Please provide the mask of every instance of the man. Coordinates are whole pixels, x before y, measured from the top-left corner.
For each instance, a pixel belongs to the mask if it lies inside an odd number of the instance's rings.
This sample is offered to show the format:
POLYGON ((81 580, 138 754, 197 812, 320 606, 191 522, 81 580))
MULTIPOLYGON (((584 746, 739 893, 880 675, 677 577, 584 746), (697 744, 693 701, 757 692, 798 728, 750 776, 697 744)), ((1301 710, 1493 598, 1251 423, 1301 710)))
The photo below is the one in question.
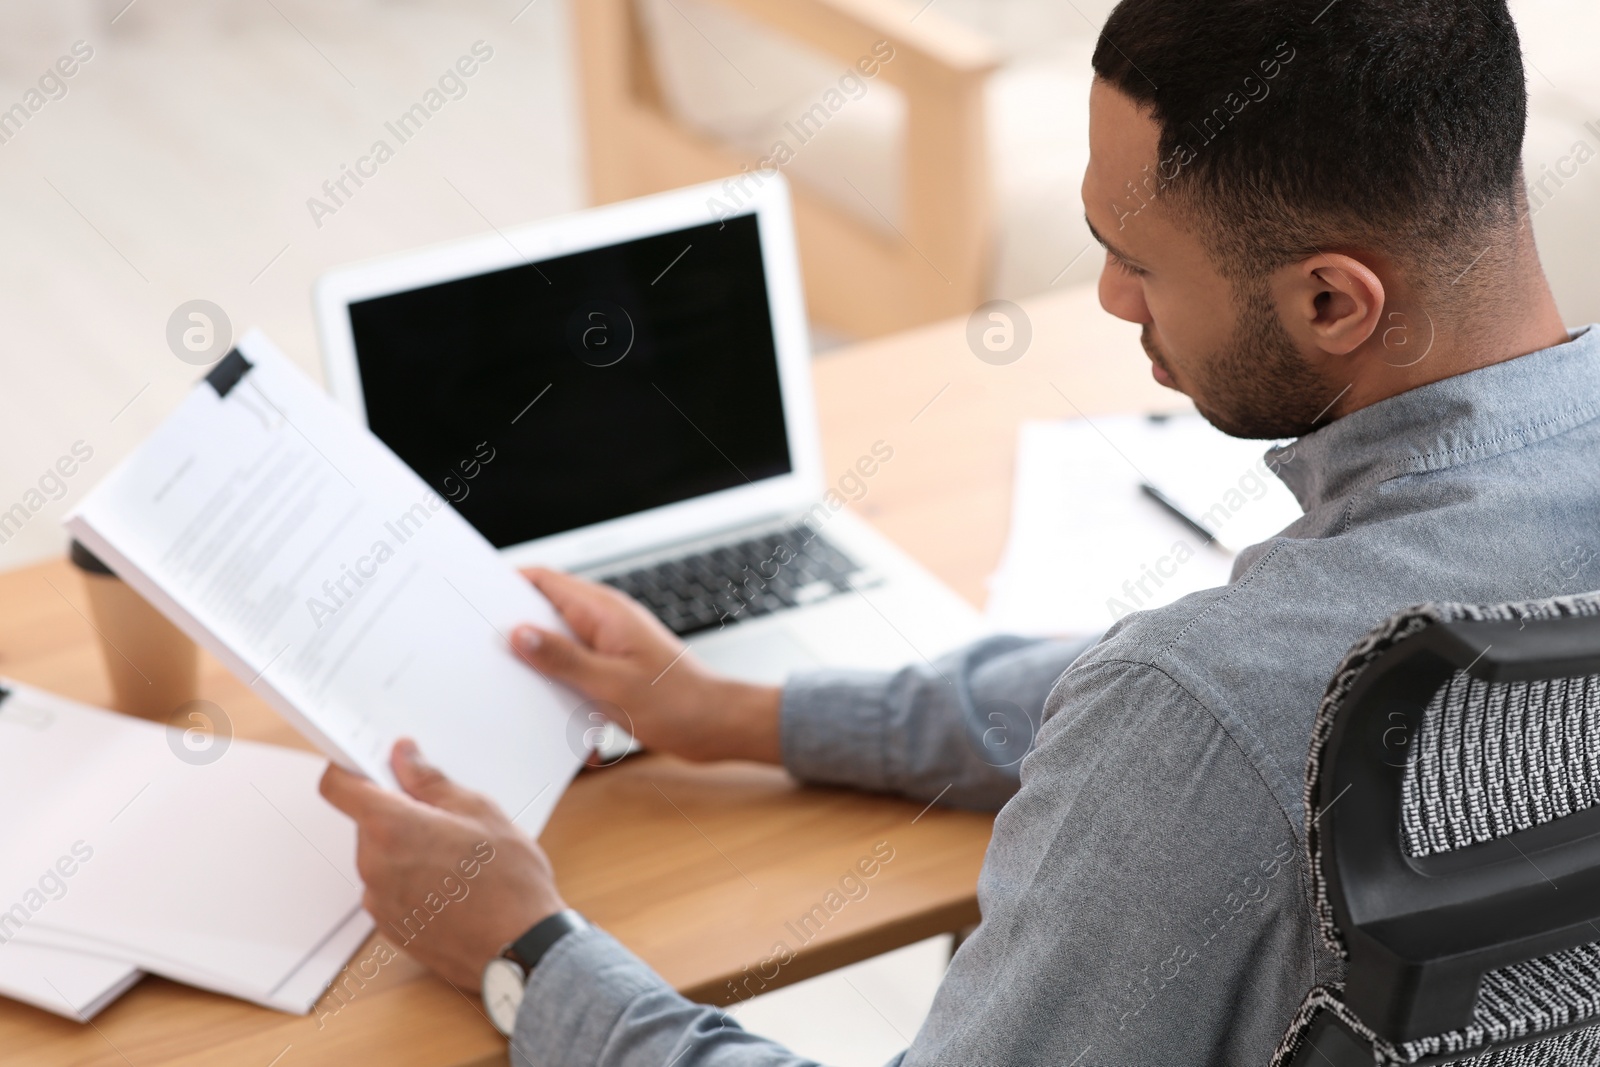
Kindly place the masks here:
MULTIPOLYGON (((1428 599, 1494 602, 1600 587, 1588 564, 1600 517, 1600 335, 1564 329, 1534 250, 1520 170, 1526 94, 1515 29, 1503 0, 1122 0, 1096 48, 1085 208, 1108 253, 1099 293, 1107 311, 1140 325, 1156 379, 1189 395, 1208 420, 1238 437, 1299 439, 1269 459, 1306 510, 1282 535, 1242 553, 1229 585, 1123 619, 1092 648, 1001 638, 890 676, 824 672, 770 690, 717 679, 686 656, 653 686, 681 646, 637 606, 608 590, 543 570, 530 576, 566 618, 578 640, 520 629, 518 648, 538 670, 627 709, 644 744, 693 759, 745 758, 781 763, 799 778, 1000 809, 978 890, 984 921, 957 954, 904 1064, 1264 1064, 1307 988, 1342 976, 1318 939, 1307 902, 1301 791, 1310 724, 1327 680, 1349 645, 1395 609, 1428 599), (1019 774, 979 759, 977 706, 995 698, 1039 712, 1042 724, 1019 774)), ((450 910, 414 952, 464 989, 502 946, 563 907, 543 855, 485 803, 427 769, 402 745, 395 766, 409 798, 330 769, 324 792, 361 823, 360 865, 379 920, 403 911, 482 838, 501 856, 481 872, 472 909, 450 910)), ((683 999, 601 930, 565 931, 533 966, 515 1022, 515 1062, 679 1065, 796 1062, 792 1054, 683 999)))

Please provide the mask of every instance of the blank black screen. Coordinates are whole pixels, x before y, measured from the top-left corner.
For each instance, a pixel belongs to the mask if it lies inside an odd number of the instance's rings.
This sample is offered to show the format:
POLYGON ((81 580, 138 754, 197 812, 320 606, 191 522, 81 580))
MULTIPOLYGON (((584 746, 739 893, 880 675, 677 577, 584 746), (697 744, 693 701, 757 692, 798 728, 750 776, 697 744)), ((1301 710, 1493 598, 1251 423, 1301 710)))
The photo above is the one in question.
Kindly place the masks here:
POLYGON ((349 310, 369 427, 498 548, 791 472, 774 343, 756 219, 745 216, 355 303, 349 310))

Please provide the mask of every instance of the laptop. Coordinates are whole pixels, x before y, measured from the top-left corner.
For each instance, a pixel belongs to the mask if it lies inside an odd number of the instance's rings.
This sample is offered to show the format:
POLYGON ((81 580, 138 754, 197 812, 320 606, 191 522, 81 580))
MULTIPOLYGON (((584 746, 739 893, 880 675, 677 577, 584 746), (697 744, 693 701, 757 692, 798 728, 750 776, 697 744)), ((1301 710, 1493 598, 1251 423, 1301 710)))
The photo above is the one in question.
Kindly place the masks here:
POLYGON ((517 566, 542 564, 608 583, 640 601, 714 669, 749 681, 780 682, 792 671, 821 667, 891 668, 925 661, 983 634, 978 613, 844 506, 866 494, 893 458, 902 421, 885 417, 882 438, 839 471, 824 467, 812 392, 809 343, 787 186, 774 176, 730 214, 720 184, 692 187, 331 272, 315 286, 315 306, 330 391, 517 566))

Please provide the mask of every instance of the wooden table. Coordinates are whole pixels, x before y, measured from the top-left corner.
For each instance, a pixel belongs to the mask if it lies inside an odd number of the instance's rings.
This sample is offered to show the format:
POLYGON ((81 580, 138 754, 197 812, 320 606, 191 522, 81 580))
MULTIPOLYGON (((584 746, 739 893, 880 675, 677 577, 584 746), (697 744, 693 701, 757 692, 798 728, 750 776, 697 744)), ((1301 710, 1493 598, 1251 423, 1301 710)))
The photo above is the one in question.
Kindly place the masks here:
MULTIPOLYGON (((879 841, 895 849, 863 899, 844 906, 768 985, 769 989, 978 921, 975 882, 990 832, 991 817, 843 790, 801 787, 776 768, 734 763, 699 767, 661 756, 645 756, 578 776, 543 835, 565 897, 693 998, 723 1003, 777 942, 799 943, 784 925, 807 913, 879 841)), ((835 481, 880 440, 894 449, 856 505, 862 513, 975 604, 1001 551, 1008 515, 1015 426, 1018 419, 1171 407, 1179 400, 1151 383, 1135 330, 1101 313, 1090 290, 1077 290, 1025 301, 1035 335, 1027 355, 1004 367, 982 362, 968 349, 963 319, 819 356, 815 371, 828 470, 835 481)), ((293 1017, 150 977, 86 1026, 0 999, 0 1061, 49 1067, 140 1067, 230 1064, 252 1067, 381 1063, 389 1067, 437 1067, 505 1063, 505 1046, 477 1005, 401 954, 336 1012, 293 1017)), ((80 581, 63 560, 0 574, 0 673, 95 704, 110 701, 80 581)), ((203 665, 202 696, 225 709, 240 736, 304 747, 298 735, 213 660, 203 665)), ((371 942, 355 958, 372 956, 371 942)))

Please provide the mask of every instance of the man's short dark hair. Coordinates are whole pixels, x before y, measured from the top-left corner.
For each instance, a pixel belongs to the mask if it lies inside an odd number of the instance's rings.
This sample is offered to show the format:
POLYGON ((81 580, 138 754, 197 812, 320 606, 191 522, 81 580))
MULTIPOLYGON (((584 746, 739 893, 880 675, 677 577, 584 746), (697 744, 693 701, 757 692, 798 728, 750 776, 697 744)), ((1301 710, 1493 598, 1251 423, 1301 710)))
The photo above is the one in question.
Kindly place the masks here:
POLYGON ((1493 236, 1519 224, 1526 206, 1520 165, 1528 101, 1516 27, 1503 0, 1121 0, 1102 31, 1092 62, 1098 77, 1151 111, 1161 130, 1159 158, 1149 174, 1129 175, 1142 202, 1154 192, 1174 197, 1210 240, 1220 268, 1234 277, 1254 277, 1333 244, 1374 248, 1407 263, 1425 288, 1466 268, 1493 236))

